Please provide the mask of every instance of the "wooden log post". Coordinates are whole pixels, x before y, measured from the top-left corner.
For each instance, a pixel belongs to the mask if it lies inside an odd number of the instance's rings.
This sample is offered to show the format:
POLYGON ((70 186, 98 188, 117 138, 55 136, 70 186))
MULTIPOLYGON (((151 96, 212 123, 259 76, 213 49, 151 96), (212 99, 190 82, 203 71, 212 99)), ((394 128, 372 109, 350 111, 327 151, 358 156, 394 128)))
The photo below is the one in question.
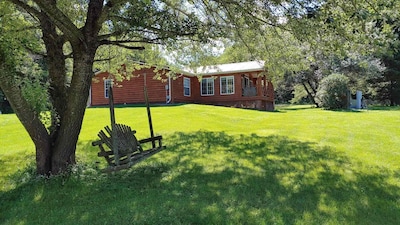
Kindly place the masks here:
POLYGON ((117 143, 116 125, 115 116, 114 102, 113 95, 113 82, 111 81, 112 82, 108 89, 109 95, 109 105, 110 111, 111 129, 112 136, 111 134, 112 149, 114 154, 115 160, 115 164, 118 165, 119 165, 119 151, 117 143))
POLYGON ((146 73, 144 76, 144 93, 146 106, 148 118, 150 133, 150 134, 152 141, 152 148, 156 148, 156 144, 154 138, 154 133, 153 129, 151 113, 150 108, 148 94, 147 90, 146 77, 146 73))

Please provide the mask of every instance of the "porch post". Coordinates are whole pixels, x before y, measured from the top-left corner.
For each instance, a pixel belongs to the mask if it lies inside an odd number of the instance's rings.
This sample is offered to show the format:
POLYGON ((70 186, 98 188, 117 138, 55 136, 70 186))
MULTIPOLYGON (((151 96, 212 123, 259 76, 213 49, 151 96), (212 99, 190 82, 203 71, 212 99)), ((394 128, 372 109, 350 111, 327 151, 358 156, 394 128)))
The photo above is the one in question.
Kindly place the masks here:
POLYGON ((263 88, 263 96, 267 96, 267 82, 266 75, 264 75, 263 78, 263 85, 264 83, 263 88))
POLYGON ((257 76, 257 85, 256 83, 257 89, 257 96, 262 96, 263 91, 262 88, 262 78, 259 76, 257 76))

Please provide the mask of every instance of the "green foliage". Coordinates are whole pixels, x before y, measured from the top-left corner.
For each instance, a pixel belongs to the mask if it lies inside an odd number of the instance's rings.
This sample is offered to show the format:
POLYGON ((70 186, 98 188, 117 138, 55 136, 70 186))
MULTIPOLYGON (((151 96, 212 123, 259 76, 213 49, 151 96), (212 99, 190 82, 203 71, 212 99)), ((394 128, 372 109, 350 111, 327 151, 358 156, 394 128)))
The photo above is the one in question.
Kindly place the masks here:
POLYGON ((316 89, 323 78, 332 73, 340 73, 349 78, 349 87, 353 94, 358 90, 362 90, 364 98, 372 100, 377 99, 379 88, 382 84, 382 80, 385 69, 385 66, 380 59, 370 56, 361 55, 358 53, 350 53, 343 58, 338 56, 330 55, 326 52, 315 51, 314 56, 316 59, 313 64, 314 69, 311 68, 307 71, 303 71, 296 77, 297 82, 310 82, 316 89))
POLYGON ((34 110, 39 113, 43 111, 48 110, 50 106, 49 98, 47 90, 47 85, 44 79, 46 75, 38 65, 27 53, 12 51, 15 56, 12 66, 16 69, 16 73, 10 73, 8 79, 14 79, 15 84, 19 87, 23 96, 34 110))
POLYGON ((326 1, 312 1, 308 4, 298 3, 289 8, 294 10, 287 10, 288 20, 288 24, 297 38, 308 42, 315 47, 339 56, 344 56, 351 52, 358 52, 364 54, 372 54, 378 51, 391 51, 389 47, 391 43, 397 42, 396 37, 393 33, 393 28, 397 27, 393 21, 398 21, 399 17, 397 11, 400 5, 398 1, 392 0, 357 1, 335 0, 330 0, 326 1))
POLYGON ((218 63, 226 63, 255 60, 261 60, 265 61, 265 66, 268 70, 268 72, 273 78, 283 77, 287 71, 297 71, 306 69, 310 62, 307 57, 307 53, 309 50, 307 43, 303 43, 298 40, 288 31, 275 27, 264 27, 261 29, 241 29, 238 34, 232 38, 232 42, 227 44, 224 52, 218 59, 218 63))
POLYGON ((332 74, 322 79, 320 84, 316 95, 316 99, 321 107, 328 109, 347 109, 349 105, 348 104, 348 98, 349 86, 348 88, 349 79, 342 74, 332 74))
MULTIPOLYGON (((393 106, 396 105, 400 105, 400 47, 393 44, 393 49, 398 49, 394 53, 388 52, 381 54, 382 60, 386 67, 386 69, 381 77, 376 77, 371 79, 370 82, 372 87, 371 89, 377 93, 373 98, 379 101, 393 106)), ((395 32, 399 37, 400 42, 400 27, 395 32)))
POLYGON ((43 62, 42 57, 31 52, 40 51, 40 44, 37 40, 37 34, 35 29, 29 29, 22 32, 27 26, 31 25, 30 21, 26 19, 24 14, 16 11, 12 5, 3 6, 4 2, 2 2, 0 6, 0 22, 1 26, 0 31, 2 34, 0 37, 0 47, 5 57, 1 57, 2 62, 8 65, 10 67, 3 67, 4 69, 11 68, 15 71, 7 71, 9 75, 7 78, 3 77, 3 79, 8 79, 21 89, 21 93, 27 101, 36 112, 40 112, 49 109, 49 100, 47 92, 47 86, 45 80, 47 73, 43 71, 43 62))
POLYGON ((49 97, 47 91, 47 86, 40 82, 36 80, 27 80, 25 79, 24 85, 22 89, 24 98, 28 101, 34 110, 39 113, 50 109, 51 105, 49 101, 49 97))
MULTIPOLYGON (((361 55, 353 52, 348 54, 343 58, 335 56, 330 56, 325 53, 319 53, 317 58, 319 59, 314 63, 318 66, 318 70, 325 76, 332 73, 340 73, 344 75, 349 78, 349 87, 354 94, 356 90, 362 90, 364 97, 371 98, 375 97, 371 94, 377 90, 372 86, 377 83, 375 81, 381 79, 383 74, 385 70, 385 66, 381 59, 376 58, 370 55, 370 56, 361 55), (374 83, 370 81, 375 80, 374 83)), ((322 75, 319 80, 323 78, 322 75)))
POLYGON ((330 0, 326 1, 313 1, 303 4, 290 3, 288 7, 282 7, 288 18, 286 27, 290 27, 293 35, 297 38, 310 44, 311 48, 318 52, 311 57, 320 68, 326 67, 324 74, 337 73, 342 73, 350 78, 350 87, 351 91, 362 90, 365 97, 372 100, 377 100, 395 105, 399 96, 398 77, 388 70, 398 70, 390 59, 399 50, 399 12, 400 2, 395 0, 353 1, 330 0), (383 63, 387 68, 382 78, 382 67, 383 63), (381 63, 376 57, 384 61, 381 63))
POLYGON ((289 103, 294 96, 294 89, 293 74, 289 72, 287 72, 283 75, 282 79, 275 79, 274 83, 275 95, 275 100, 277 104, 285 104, 289 103))

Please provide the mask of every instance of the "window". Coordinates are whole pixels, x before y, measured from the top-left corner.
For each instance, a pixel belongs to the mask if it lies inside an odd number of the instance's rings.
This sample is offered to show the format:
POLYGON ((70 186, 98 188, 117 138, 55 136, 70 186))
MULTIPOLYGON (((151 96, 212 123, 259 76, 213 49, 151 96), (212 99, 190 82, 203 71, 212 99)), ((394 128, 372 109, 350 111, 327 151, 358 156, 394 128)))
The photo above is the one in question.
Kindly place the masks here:
POLYGON ((184 77, 183 80, 184 92, 184 96, 189 96, 191 95, 190 90, 190 79, 186 77, 184 77))
POLYGON ((110 88, 112 84, 112 80, 110 79, 105 79, 104 82, 104 94, 105 98, 109 98, 109 88, 110 88))
POLYGON ((201 94, 202 96, 209 95, 214 95, 214 78, 203 78, 201 82, 201 94))
POLYGON ((221 95, 234 94, 234 76, 225 76, 220 78, 220 91, 221 95))

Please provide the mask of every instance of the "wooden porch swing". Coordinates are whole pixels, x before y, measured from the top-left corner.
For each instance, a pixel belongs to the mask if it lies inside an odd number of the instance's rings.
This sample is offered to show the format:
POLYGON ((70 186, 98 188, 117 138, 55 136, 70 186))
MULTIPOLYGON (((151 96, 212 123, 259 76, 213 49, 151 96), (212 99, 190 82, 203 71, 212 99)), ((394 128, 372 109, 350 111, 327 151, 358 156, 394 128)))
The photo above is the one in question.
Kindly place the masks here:
POLYGON ((135 136, 136 131, 131 129, 129 126, 122 124, 117 124, 115 121, 115 117, 113 93, 112 83, 108 89, 109 93, 109 104, 111 123, 111 127, 105 126, 98 134, 99 140, 92 142, 92 146, 99 146, 100 150, 98 153, 98 157, 104 157, 108 164, 107 168, 103 169, 103 172, 113 172, 129 168, 141 161, 157 153, 166 148, 167 147, 162 145, 162 136, 154 136, 150 109, 146 84, 144 87, 144 92, 150 131, 150 137, 139 141, 135 136), (144 150, 142 146, 143 145, 151 142, 151 148, 144 150))

